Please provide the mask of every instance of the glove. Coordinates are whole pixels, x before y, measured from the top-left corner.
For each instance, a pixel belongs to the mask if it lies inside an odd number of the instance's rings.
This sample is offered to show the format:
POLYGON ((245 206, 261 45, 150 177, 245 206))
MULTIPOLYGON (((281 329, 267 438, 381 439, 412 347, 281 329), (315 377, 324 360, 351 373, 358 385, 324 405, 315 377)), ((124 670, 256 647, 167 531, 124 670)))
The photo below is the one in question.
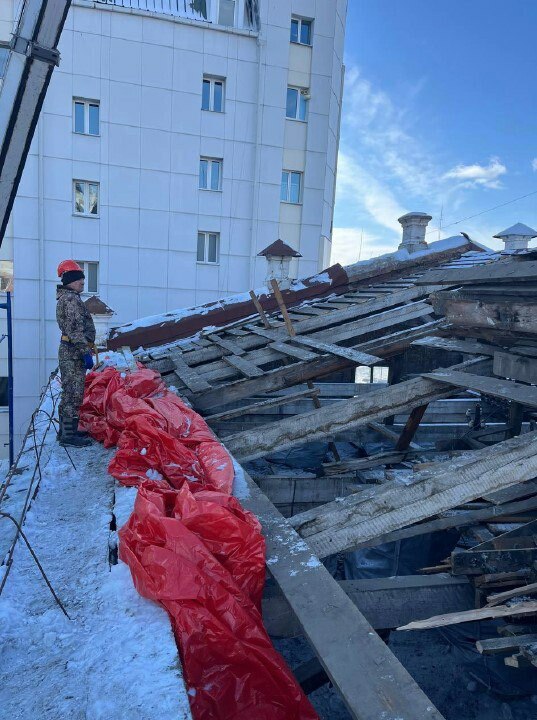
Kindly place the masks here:
POLYGON ((86 352, 83 356, 83 360, 84 364, 86 370, 91 370, 94 366, 94 362, 92 354, 90 352, 86 352))

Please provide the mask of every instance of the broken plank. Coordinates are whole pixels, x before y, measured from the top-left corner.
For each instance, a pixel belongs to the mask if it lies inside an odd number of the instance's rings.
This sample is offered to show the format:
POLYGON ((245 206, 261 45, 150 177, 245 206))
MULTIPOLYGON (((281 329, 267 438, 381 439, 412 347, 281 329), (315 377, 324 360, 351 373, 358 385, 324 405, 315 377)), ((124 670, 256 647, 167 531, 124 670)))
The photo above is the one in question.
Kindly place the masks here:
POLYGON ((537 407, 537 387, 525 385, 511 381, 482 376, 478 377, 468 373, 446 370, 447 371, 429 373, 422 375, 424 376, 453 386, 460 387, 477 391, 483 394, 506 400, 514 401, 526 406, 537 407))
POLYGON ((503 260, 496 262, 465 268, 456 268, 450 269, 442 268, 428 271, 417 281, 418 285, 424 284, 455 285, 490 283, 505 283, 522 280, 533 280, 537 275, 537 261, 509 261, 503 260))
POLYGON ((406 457, 406 453, 398 452, 397 453, 389 451, 362 458, 350 459, 339 462, 323 464, 323 469, 326 475, 333 475, 351 471, 354 472, 380 466, 381 465, 394 464, 400 463, 406 457))
POLYGON ((121 352, 123 355, 130 371, 133 372, 139 370, 137 365, 131 349, 128 345, 121 347, 121 352))
POLYGON ((235 492, 243 507, 255 514, 261 523, 267 547, 266 552, 268 569, 297 617, 303 632, 317 655, 331 681, 341 694, 352 717, 361 720, 385 717, 426 717, 432 720, 440 720, 442 716, 362 615, 322 564, 313 555, 307 544, 301 539, 248 475, 240 469, 240 480, 235 483, 235 492))
POLYGON ((410 630, 427 629, 461 623, 513 616, 519 616, 537 613, 537 601, 530 601, 517 604, 516 606, 510 607, 504 605, 491 608, 484 608, 457 613, 442 614, 425 620, 419 620, 397 628, 397 630, 410 630))
POLYGON ((235 355, 224 355, 223 360, 248 378, 253 378, 260 377, 264 374, 262 370, 250 361, 235 355))
MULTIPOLYGON (((297 446, 307 442, 333 436, 341 432, 382 419, 391 415, 410 411, 415 407, 451 395, 454 391, 446 392, 441 383, 431 379, 419 377, 369 393, 366 397, 357 397, 344 402, 339 402, 311 412, 285 419, 260 432, 245 432, 232 435, 226 439, 226 445, 231 452, 236 454, 243 460, 251 460, 262 457, 277 448, 281 450, 297 446)), ((484 368, 488 367, 488 361, 481 357, 453 367, 473 367, 477 369, 484 361, 484 368)))
POLYGON ((211 386, 197 374, 195 370, 189 367, 180 354, 176 352, 170 353, 170 358, 174 366, 176 374, 187 387, 194 393, 202 392, 211 389, 211 386))
POLYGON ((319 394, 319 389, 308 390, 293 393, 272 398, 228 411, 207 416, 203 419, 208 423, 232 419, 247 414, 254 413, 260 410, 278 406, 294 402, 301 398, 314 396, 319 394))
POLYGON ((307 541, 320 558, 339 552, 350 550, 363 543, 416 523, 480 497, 484 491, 501 488, 537 474, 537 431, 524 436, 504 441, 492 447, 473 452, 469 457, 462 457, 441 465, 441 469, 431 472, 426 470, 416 474, 410 484, 404 486, 393 481, 380 486, 374 497, 369 499, 363 498, 358 493, 310 512, 294 516, 289 521, 307 541))

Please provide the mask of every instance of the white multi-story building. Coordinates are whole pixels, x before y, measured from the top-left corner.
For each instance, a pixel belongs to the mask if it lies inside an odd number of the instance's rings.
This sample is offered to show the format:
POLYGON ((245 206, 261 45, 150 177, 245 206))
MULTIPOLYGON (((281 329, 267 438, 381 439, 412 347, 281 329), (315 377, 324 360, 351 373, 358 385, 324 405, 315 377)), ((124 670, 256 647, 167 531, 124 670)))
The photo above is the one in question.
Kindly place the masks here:
MULTIPOLYGON (((343 75, 343 53, 346 0, 120 0, 101 2, 74 0, 60 41, 61 63, 53 74, 0 254, 8 273, 14 261, 15 431, 20 438, 48 373, 55 366, 59 334, 55 319, 56 266, 61 259, 72 258, 86 264, 86 290, 97 295, 114 310, 113 325, 175 308, 204 303, 263 284, 266 262, 256 254, 279 237, 302 254, 293 272, 306 277, 329 263, 343 75)), ((13 28, 13 13, 20 3, 5 0, 0 21, 1 41, 13 28)))

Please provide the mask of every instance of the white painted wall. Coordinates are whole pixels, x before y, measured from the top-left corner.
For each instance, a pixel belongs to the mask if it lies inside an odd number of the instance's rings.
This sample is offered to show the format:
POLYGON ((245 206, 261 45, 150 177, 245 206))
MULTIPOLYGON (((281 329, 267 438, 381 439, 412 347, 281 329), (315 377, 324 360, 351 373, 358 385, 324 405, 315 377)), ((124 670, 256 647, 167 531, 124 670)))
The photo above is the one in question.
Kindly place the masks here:
POLYGON ((61 62, 52 79, 13 210, 6 246, 13 252, 15 283, 14 291, 16 432, 20 439, 48 373, 55 366, 59 334, 55 319, 56 266, 65 258, 99 262, 99 297, 116 311, 114 324, 180 307, 203 303, 264 284, 265 260, 255 255, 280 236, 304 255, 294 270, 302 277, 315 273, 326 263, 332 220, 340 106, 346 0, 260 0, 261 32, 221 27, 175 17, 74 0, 60 41, 61 62), (100 100, 101 133, 97 138, 73 133, 73 96, 100 100), (100 218, 73 216, 72 182, 74 178, 100 182, 100 218), (213 113, 200 110, 203 73, 226 78, 225 113, 213 113), (308 120, 304 123, 285 119, 287 84, 312 88, 308 120), (222 192, 198 190, 199 156, 223 158, 222 192), (280 204, 281 168, 304 171, 303 203, 299 205, 280 204), (220 232, 220 262, 216 266, 196 262, 197 230, 220 232), (289 43, 291 13, 314 19, 312 48, 289 43))

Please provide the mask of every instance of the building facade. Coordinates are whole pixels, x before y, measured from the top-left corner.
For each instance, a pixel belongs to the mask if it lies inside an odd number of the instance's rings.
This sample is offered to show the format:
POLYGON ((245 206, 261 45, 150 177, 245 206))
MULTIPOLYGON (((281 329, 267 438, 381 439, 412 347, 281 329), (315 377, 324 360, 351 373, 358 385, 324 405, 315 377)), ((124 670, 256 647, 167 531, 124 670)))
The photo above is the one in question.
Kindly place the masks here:
MULTIPOLYGON (((168 310, 206 302, 262 285, 266 269, 257 253, 280 237, 302 254, 293 270, 297 276, 312 275, 329 262, 343 74, 343 53, 346 0, 185 0, 92 2, 74 0, 60 42, 61 64, 54 72, 23 175, 0 259, 13 263, 14 286, 16 433, 20 437, 36 404, 39 391, 57 360, 58 331, 55 321, 56 266, 65 257, 85 263, 87 293, 97 294, 115 313, 113 325, 168 310)), ((6 16, 1 33, 13 26, 6 16)))

